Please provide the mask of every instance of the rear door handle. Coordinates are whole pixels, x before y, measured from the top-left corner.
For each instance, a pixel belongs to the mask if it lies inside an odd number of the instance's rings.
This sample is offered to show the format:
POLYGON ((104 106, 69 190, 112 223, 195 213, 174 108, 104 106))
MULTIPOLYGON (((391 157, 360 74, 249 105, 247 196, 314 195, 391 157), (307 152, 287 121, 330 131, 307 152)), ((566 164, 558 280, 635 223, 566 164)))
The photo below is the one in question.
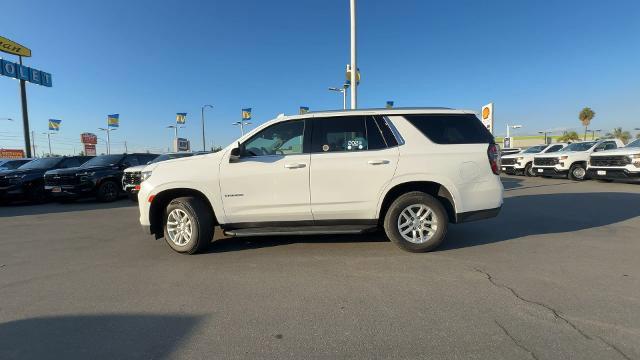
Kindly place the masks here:
POLYGON ((370 160, 369 159, 368 164, 373 165, 378 165, 387 164, 391 161, 387 160, 370 160))
POLYGON ((284 164, 285 168, 291 169, 302 168, 306 167, 306 164, 304 163, 292 163, 288 164, 284 164))

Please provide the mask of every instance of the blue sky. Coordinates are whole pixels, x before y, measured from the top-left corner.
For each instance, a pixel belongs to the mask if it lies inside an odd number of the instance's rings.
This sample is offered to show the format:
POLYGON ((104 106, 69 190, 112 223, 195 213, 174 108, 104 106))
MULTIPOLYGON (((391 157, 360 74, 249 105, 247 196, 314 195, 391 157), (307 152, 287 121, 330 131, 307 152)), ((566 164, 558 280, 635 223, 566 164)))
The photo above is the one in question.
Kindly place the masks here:
MULTIPOLYGON (((340 108, 341 96, 325 89, 342 84, 345 67, 349 60, 349 23, 348 0, 296 1, 44 1, 23 0, 12 3, 12 13, 20 15, 3 17, 0 34, 32 48, 33 56, 25 64, 53 73, 53 88, 28 85, 30 119, 40 150, 45 147, 47 118, 63 119, 60 133, 53 136, 54 152, 65 153, 80 149, 79 133, 95 131, 106 123, 106 114, 120 113, 122 127, 113 133, 114 151, 123 151, 123 140, 128 142, 130 150, 167 150, 173 134, 164 126, 175 123, 175 112, 188 112, 187 127, 180 134, 191 139, 193 148, 200 149, 200 105, 215 105, 207 114, 207 143, 230 144, 240 133, 231 123, 239 120, 241 107, 252 107, 255 123, 263 122, 281 113, 293 114, 302 104, 315 110, 340 108)), ((525 125, 517 133, 526 134, 548 129, 580 127, 576 116, 581 108, 590 105, 597 113, 592 127, 607 130, 619 125, 629 130, 640 126, 640 2, 636 0, 596 1, 480 1, 360 0, 358 5, 359 65, 362 75, 359 97, 359 107, 383 107, 386 100, 393 100, 397 106, 443 106, 479 110, 484 103, 495 102, 497 136, 504 133, 505 123, 525 125)), ((17 119, 13 123, 0 120, 0 147, 19 147, 22 143, 21 117, 17 81, 0 76, 0 116, 17 119)))

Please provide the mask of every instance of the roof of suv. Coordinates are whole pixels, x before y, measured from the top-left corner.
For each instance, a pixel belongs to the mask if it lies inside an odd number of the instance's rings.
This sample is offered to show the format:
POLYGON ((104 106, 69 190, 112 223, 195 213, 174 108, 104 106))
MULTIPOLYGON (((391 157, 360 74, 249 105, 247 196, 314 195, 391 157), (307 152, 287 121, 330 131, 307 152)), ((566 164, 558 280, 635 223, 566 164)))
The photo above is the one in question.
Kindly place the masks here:
POLYGON ((281 114, 276 118, 285 118, 289 119, 296 118, 304 118, 326 116, 345 116, 368 115, 393 115, 416 114, 476 114, 476 112, 469 110, 462 110, 443 107, 408 107, 406 108, 374 108, 350 110, 337 110, 313 111, 300 115, 289 115, 281 114))

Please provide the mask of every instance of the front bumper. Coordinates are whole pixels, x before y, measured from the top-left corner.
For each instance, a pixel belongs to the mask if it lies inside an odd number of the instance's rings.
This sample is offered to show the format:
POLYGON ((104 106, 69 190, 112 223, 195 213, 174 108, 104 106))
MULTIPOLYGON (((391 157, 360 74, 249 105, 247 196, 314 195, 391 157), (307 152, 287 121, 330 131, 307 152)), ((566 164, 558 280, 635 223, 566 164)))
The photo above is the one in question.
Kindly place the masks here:
POLYGON ((553 177, 558 176, 566 177, 569 171, 568 169, 560 169, 553 167, 534 167, 533 170, 534 173, 539 176, 549 176, 553 177))
POLYGON ((640 181, 640 172, 633 172, 626 169, 619 169, 597 168, 591 168, 587 170, 587 176, 592 179, 613 180, 625 180, 640 181))
POLYGON ((55 185, 45 185, 45 191, 50 195, 55 198, 77 198, 89 196, 93 196, 95 194, 96 184, 94 181, 88 181, 80 184, 74 185, 61 185, 57 186, 55 185))
POLYGON ((13 200, 21 198, 25 195, 25 191, 23 186, 21 185, 23 184, 14 184, 16 185, 12 185, 0 187, 0 200, 13 200))

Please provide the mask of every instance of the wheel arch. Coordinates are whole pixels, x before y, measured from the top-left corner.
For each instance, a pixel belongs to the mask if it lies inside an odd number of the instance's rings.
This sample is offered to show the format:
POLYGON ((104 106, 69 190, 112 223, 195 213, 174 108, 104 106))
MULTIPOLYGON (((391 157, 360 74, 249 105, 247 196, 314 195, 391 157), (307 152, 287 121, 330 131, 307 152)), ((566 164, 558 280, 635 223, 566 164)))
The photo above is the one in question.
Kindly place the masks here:
POLYGON ((151 229, 151 233, 154 234, 156 239, 158 239, 164 236, 163 216, 166 206, 174 199, 181 197, 191 196, 199 198, 204 201, 213 216, 215 224, 218 224, 215 212, 211 203, 205 194, 198 190, 190 188, 171 188, 160 192, 154 196, 149 208, 149 221, 151 229))
POLYGON ((456 216, 455 200, 453 196, 446 186, 434 181, 408 181, 392 186, 385 194, 378 211, 378 221, 381 225, 390 206, 394 200, 403 194, 413 191, 420 191, 428 194, 439 200, 443 205, 447 213, 450 222, 455 222, 456 216))

